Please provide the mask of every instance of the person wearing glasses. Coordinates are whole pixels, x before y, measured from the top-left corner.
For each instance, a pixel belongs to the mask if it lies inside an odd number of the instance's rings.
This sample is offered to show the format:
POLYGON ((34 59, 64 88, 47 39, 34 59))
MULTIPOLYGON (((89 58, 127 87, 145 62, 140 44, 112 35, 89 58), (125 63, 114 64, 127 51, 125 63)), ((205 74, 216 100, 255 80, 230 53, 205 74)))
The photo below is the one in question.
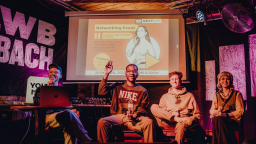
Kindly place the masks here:
POLYGON ((153 143, 153 121, 149 118, 145 116, 149 103, 148 94, 146 89, 140 85, 135 82, 138 76, 138 67, 134 64, 129 64, 126 68, 126 74, 125 72, 126 80, 124 83, 115 83, 111 85, 108 85, 107 82, 109 74, 113 71, 113 62, 110 60, 105 67, 105 73, 103 79, 99 85, 98 92, 99 95, 105 95, 108 93, 110 93, 112 97, 112 101, 110 110, 111 116, 106 117, 102 118, 98 121, 97 128, 97 137, 98 141, 102 143, 106 143, 110 141, 110 137, 112 133, 123 128, 129 129, 143 134, 145 144, 146 143, 153 143), (128 103, 129 99, 133 101, 133 105, 132 110, 128 110, 128 103))
POLYGON ((204 143, 205 135, 205 134, 201 126, 198 125, 197 122, 200 118, 201 114, 198 107, 197 103, 192 93, 188 92, 187 92, 186 88, 181 86, 182 79, 182 75, 183 76, 181 72, 175 72, 177 71, 169 73, 170 85, 172 86, 169 88, 168 93, 164 94, 161 98, 159 104, 152 104, 151 109, 152 114, 154 115, 157 121, 159 127, 164 129, 165 128, 175 127, 175 134, 176 132, 175 140, 178 144, 182 144, 184 141, 184 132, 190 128, 193 129, 197 131, 197 133, 194 139, 196 142, 194 143, 200 144, 204 143))
POLYGON ((241 117, 243 116, 244 112, 244 106, 242 94, 238 91, 234 90, 233 83, 233 77, 231 73, 227 72, 223 72, 218 75, 218 82, 217 86, 219 90, 213 97, 212 104, 210 111, 210 117, 212 121, 213 128, 212 135, 212 144, 229 144, 233 143, 231 139, 231 137, 235 137, 234 132, 234 131, 239 129, 241 122, 241 117))
MULTIPOLYGON (((64 137, 64 143, 67 144, 77 144, 77 139, 78 139, 83 143, 88 143, 92 141, 92 140, 88 135, 88 133, 84 128, 78 116, 79 114, 76 109, 71 109, 73 110, 61 110, 53 111, 51 110, 47 111, 47 114, 45 118, 45 130, 63 129, 64 137)), ((59 81, 62 77, 62 71, 61 67, 56 64, 50 64, 49 67, 49 73, 48 75, 49 81, 46 86, 59 86, 59 81)), ((34 98, 34 103, 35 105, 39 105, 40 97, 40 87, 36 90, 34 98)))

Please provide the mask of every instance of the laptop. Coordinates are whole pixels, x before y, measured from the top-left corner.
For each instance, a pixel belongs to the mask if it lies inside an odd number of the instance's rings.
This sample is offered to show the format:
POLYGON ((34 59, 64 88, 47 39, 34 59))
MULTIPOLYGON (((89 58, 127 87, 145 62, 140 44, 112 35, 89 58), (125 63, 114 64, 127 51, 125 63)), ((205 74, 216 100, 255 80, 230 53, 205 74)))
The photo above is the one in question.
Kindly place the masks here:
POLYGON ((71 106, 71 100, 72 88, 70 87, 52 86, 42 86, 40 92, 40 106, 71 106))

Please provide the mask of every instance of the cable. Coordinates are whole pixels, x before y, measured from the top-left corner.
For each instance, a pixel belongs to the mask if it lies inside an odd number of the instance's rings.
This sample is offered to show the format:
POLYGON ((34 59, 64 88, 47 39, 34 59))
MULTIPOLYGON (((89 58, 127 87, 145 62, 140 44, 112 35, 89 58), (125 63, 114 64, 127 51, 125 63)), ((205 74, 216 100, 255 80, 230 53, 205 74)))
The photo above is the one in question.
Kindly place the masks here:
POLYGON ((21 144, 24 139, 26 136, 29 130, 30 126, 31 116, 29 118, 29 123, 27 131, 22 139, 20 143, 21 144))

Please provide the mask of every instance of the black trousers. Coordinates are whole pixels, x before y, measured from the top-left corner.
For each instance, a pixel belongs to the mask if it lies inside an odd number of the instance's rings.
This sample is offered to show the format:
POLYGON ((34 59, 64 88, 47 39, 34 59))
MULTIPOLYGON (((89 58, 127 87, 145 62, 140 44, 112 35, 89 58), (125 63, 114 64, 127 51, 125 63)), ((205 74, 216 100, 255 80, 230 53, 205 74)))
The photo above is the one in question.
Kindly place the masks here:
POLYGON ((213 118, 212 119, 213 129, 212 140, 212 144, 230 144, 232 143, 231 138, 234 137, 235 137, 234 131, 239 129, 239 125, 238 122, 232 119, 229 119, 225 117, 218 116, 213 118))

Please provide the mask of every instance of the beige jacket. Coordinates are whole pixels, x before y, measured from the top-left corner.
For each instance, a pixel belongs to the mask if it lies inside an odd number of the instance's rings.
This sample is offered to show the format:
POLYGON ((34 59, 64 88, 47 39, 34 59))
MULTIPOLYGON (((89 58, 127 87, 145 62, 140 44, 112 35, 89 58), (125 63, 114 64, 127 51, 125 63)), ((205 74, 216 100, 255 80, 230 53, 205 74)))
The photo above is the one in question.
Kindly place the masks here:
POLYGON ((164 94, 161 98, 160 101, 159 106, 165 109, 166 111, 171 112, 180 112, 181 117, 183 115, 184 115, 198 119, 200 119, 201 114, 198 107, 197 103, 192 93, 187 92, 185 87, 182 87, 182 91, 178 94, 175 94, 172 89, 172 88, 173 87, 169 88, 168 93, 164 94), (181 99, 180 103, 176 104, 177 98, 174 96, 179 97, 180 101, 181 99))

